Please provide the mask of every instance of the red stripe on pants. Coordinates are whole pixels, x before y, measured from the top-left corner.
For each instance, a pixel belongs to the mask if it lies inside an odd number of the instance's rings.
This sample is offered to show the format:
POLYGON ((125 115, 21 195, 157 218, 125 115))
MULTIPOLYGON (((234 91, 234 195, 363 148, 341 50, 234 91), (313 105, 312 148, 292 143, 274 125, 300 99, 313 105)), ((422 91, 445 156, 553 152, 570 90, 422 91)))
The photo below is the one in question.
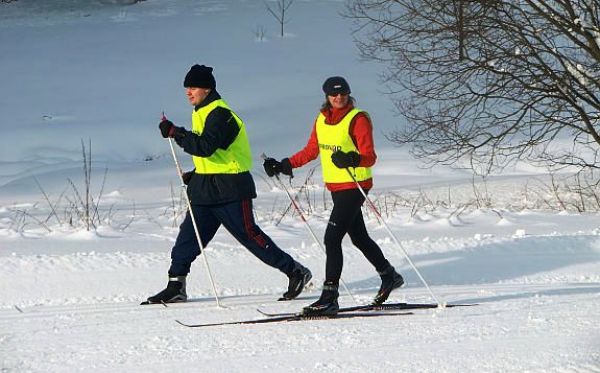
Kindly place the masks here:
POLYGON ((243 214, 244 226, 246 232, 249 238, 253 239, 260 247, 266 248, 267 243, 264 237, 260 234, 255 233, 252 213, 252 209, 249 200, 243 200, 242 203, 243 214))

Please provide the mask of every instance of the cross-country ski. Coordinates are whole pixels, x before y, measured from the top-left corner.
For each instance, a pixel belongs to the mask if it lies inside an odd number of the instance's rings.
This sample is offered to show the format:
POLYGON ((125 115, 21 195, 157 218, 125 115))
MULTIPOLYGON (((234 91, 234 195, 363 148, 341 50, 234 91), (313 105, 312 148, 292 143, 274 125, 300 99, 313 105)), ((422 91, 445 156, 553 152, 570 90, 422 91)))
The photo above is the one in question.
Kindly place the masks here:
POLYGON ((237 325, 260 324, 267 324, 287 322, 324 320, 348 319, 355 318, 363 318, 384 317, 412 315, 412 312, 381 312, 377 313, 356 312, 354 313, 345 313, 334 315, 308 316, 300 314, 289 314, 272 317, 244 320, 200 324, 186 323, 176 319, 177 323, 185 327, 196 328, 216 326, 237 325))
MULTIPOLYGON (((386 303, 378 305, 369 304, 345 307, 339 308, 338 313, 361 311, 379 311, 400 310, 423 309, 443 308, 464 307, 476 306, 478 304, 448 304, 441 306, 434 303, 408 303, 400 302, 398 303, 386 303)), ((257 307, 258 312, 266 316, 274 317, 287 316, 291 316, 297 314, 292 312, 281 313, 269 312, 257 307)))

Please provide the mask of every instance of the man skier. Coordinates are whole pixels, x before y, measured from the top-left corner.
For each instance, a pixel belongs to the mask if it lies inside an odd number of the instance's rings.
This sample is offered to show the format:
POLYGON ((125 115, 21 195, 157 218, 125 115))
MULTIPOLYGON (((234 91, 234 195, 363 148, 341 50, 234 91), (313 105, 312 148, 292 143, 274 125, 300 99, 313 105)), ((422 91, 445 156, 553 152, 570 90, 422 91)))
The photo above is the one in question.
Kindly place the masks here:
MULTIPOLYGON (((250 171, 252 164, 251 151, 244 123, 229 107, 216 90, 216 82, 212 72, 214 68, 195 64, 185 76, 184 85, 188 100, 193 107, 191 131, 176 126, 165 118, 158 124, 163 138, 172 138, 184 151, 192 156, 195 169, 184 174, 184 181, 188 185, 187 191, 203 247, 208 244, 222 224, 244 247, 266 264, 286 274, 289 280, 288 288, 281 298, 288 300, 298 296, 312 276, 310 271, 277 246, 254 222, 252 199, 256 197, 255 185, 250 171)), ((188 211, 171 252, 171 263, 168 273, 168 283, 166 288, 157 294, 148 298, 147 303, 183 302, 187 300, 186 287, 186 278, 192 263, 200 253, 200 246, 197 240, 190 215, 188 211)))

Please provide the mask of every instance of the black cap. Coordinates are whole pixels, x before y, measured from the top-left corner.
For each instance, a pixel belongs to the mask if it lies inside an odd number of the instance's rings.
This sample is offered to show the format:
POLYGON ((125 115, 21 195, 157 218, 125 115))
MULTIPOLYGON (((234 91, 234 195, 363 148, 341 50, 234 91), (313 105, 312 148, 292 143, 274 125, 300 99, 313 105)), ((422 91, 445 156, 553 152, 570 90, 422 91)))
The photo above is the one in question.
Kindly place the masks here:
POLYGON ((322 89, 326 95, 339 94, 337 93, 346 94, 350 94, 351 92, 350 87, 346 80, 342 77, 338 76, 328 78, 324 83, 322 89))
POLYGON ((196 64, 191 67, 190 71, 186 75, 184 81, 184 87, 192 87, 205 88, 216 89, 216 82, 214 77, 212 74, 213 68, 203 65, 198 65, 196 64))

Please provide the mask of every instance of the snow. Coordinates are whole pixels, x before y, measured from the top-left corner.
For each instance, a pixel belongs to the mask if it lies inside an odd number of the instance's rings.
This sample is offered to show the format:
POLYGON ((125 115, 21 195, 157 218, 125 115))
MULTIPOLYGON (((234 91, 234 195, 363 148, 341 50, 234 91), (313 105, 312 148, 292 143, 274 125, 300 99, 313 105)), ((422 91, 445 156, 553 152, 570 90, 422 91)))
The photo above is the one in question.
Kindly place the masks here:
MULTIPOLYGON (((278 26, 261 1, 147 0, 132 6, 103 5, 93 2, 21 0, 0 6, 1 81, 0 90, 0 256, 0 372, 144 371, 303 372, 600 372, 600 221, 598 213, 557 212, 530 203, 532 183, 545 175, 523 164, 513 172, 490 179, 478 192, 492 200, 494 209, 475 205, 470 173, 442 168, 424 169, 384 138, 386 133, 401 125, 387 97, 380 94, 377 74, 383 67, 358 60, 348 21, 340 17, 344 1, 307 0, 293 2, 284 39, 278 37, 278 26), (260 318, 256 308, 277 312, 296 311, 317 298, 324 275, 324 255, 296 215, 280 216, 287 205, 286 192, 260 170, 260 153, 281 158, 303 147, 322 98, 321 83, 330 75, 346 75, 359 104, 373 116, 379 160, 374 170, 375 187, 371 194, 390 227, 438 298, 449 303, 478 303, 475 307, 417 310, 410 316, 188 329, 174 322, 206 323, 260 318), (201 257, 194 263, 188 281, 189 303, 140 307, 138 302, 164 288, 170 253, 184 209, 168 144, 158 135, 157 123, 163 109, 174 122, 189 127, 189 109, 181 85, 184 74, 194 62, 214 66, 220 93, 247 123, 255 160, 254 174, 259 195, 255 202, 257 222, 279 245, 314 272, 313 284, 296 300, 282 304, 275 301, 288 285, 284 275, 262 264, 222 230, 205 250, 224 308, 217 308, 201 257), (99 209, 102 225, 91 231, 67 224, 67 199, 75 199, 69 180, 83 193, 82 142, 92 141, 92 195, 96 198, 104 186, 99 209), (53 203, 60 200, 57 222, 34 177, 53 203), (257 43, 255 31, 262 27, 266 37, 257 43), (417 205, 425 199, 445 203, 417 205)), ((427 302, 433 301, 402 253, 372 213, 364 211, 369 231, 408 283, 391 295, 390 301, 427 302)), ((369 302, 379 287, 378 275, 349 241, 345 241, 343 280, 360 302, 369 302)), ((317 169, 310 185, 311 206, 304 197, 300 205, 312 211, 307 220, 321 240, 329 213, 317 169)), ((297 171, 292 192, 296 194, 313 165, 297 171)), ((341 291, 340 306, 354 305, 351 297, 341 291)), ((180 159, 187 169, 192 162, 179 150, 180 159)))

